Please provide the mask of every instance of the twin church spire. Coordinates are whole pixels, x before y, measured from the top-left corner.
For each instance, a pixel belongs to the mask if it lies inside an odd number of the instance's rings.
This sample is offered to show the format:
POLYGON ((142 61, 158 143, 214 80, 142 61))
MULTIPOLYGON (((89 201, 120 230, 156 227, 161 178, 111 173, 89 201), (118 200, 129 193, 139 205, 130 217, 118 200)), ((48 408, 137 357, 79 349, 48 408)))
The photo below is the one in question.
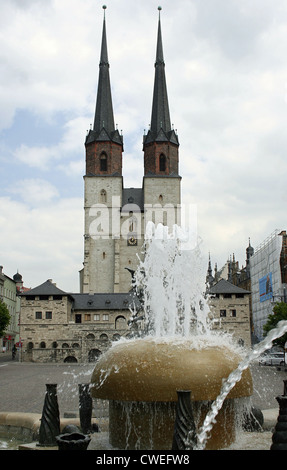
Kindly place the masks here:
MULTIPOLYGON (((94 124, 86 137, 87 161, 87 175, 106 174, 121 174, 121 162, 119 162, 119 147, 123 152, 123 138, 115 127, 109 70, 105 14, 104 13, 98 85, 94 124), (106 160, 105 164, 101 164, 100 158, 104 152, 106 160), (93 161, 93 156, 99 162, 93 161)), ((150 130, 144 135, 143 140, 145 175, 151 175, 159 173, 163 175, 178 175, 178 138, 171 126, 166 80, 161 29, 160 7, 158 7, 159 13, 154 84, 150 130)), ((104 12, 107 6, 103 6, 104 12)))

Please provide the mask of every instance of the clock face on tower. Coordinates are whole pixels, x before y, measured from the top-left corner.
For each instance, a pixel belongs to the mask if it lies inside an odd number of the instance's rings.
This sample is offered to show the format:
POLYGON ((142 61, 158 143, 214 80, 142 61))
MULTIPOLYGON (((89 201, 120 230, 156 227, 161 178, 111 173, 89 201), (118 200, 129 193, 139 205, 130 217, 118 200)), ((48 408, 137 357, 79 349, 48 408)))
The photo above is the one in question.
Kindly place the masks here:
POLYGON ((135 236, 131 235, 132 236, 128 236, 127 241, 127 245, 130 246, 136 246, 137 244, 137 238, 135 236))

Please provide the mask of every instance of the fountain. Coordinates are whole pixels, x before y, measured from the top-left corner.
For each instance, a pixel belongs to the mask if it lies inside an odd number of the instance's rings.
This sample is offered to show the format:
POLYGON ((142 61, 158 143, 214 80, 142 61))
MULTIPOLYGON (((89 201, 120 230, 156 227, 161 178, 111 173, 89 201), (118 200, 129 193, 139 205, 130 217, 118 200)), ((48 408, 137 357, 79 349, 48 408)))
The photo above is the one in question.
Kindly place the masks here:
MULTIPOLYGON (((203 291, 204 279, 200 251, 197 244, 190 249, 190 240, 180 228, 175 225, 173 233, 169 234, 166 227, 149 224, 147 229, 144 260, 134 275, 135 290, 142 300, 144 312, 135 312, 133 322, 141 318, 143 335, 129 340, 122 340, 112 346, 99 360, 95 367, 91 380, 92 384, 91 393, 94 398, 110 400, 109 438, 112 446, 119 449, 147 449, 160 450, 171 449, 172 445, 177 401, 177 391, 182 390, 190 390, 194 417, 197 429, 204 424, 204 420, 213 410, 212 405, 221 393, 222 383, 242 362, 242 351, 233 345, 231 336, 215 333, 210 329, 208 304, 203 291)), ((236 427, 236 402, 242 398, 249 397, 253 391, 251 374, 248 368, 244 368, 239 379, 230 388, 216 412, 216 424, 213 415, 208 426, 208 439, 200 439, 206 449, 215 449, 226 448, 235 441, 236 427)))

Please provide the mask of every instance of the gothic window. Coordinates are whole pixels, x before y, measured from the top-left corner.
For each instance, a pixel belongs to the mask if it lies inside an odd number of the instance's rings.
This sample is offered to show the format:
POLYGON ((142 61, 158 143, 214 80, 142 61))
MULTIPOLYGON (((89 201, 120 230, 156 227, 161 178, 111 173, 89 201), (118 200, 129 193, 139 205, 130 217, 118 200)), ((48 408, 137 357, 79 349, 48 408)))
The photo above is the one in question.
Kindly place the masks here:
POLYGON ((166 170, 166 158, 164 154, 161 154, 159 158, 159 168, 161 172, 165 172, 166 170))
POLYGON ((102 153, 100 157, 100 171, 104 171, 103 172, 107 171, 107 155, 104 153, 102 153))
MULTIPOLYGON (((103 188, 100 193, 100 202, 102 203, 106 203, 107 201, 107 194, 105 190, 103 188)), ((104 169, 103 171, 105 171, 104 169)))
POLYGON ((129 214, 129 232, 136 232, 137 230, 137 218, 133 215, 133 211, 130 211, 129 214))

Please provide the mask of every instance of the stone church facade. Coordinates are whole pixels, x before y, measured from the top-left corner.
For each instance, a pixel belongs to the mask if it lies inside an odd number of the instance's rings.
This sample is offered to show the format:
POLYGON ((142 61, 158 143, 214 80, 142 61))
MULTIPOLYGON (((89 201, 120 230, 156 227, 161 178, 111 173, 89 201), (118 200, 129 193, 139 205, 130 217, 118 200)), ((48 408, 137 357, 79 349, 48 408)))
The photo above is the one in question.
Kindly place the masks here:
POLYGON ((181 177, 178 172, 179 161, 178 154, 178 137, 171 125, 164 63, 160 15, 158 22, 154 85, 150 127, 143 137, 143 182, 141 188, 126 188, 123 183, 122 164, 124 146, 123 137, 115 127, 110 80, 105 16, 104 15, 100 58, 97 96, 93 127, 87 135, 85 140, 86 170, 84 177, 84 208, 85 214, 83 267, 80 273, 80 293, 66 293, 49 280, 22 295, 21 305, 20 333, 22 344, 22 361, 82 362, 93 361, 111 345, 112 341, 130 335, 129 320, 132 314, 141 308, 133 292, 131 274, 138 266, 138 257, 142 257, 145 229, 148 222, 161 223, 170 227, 180 223, 181 177))

